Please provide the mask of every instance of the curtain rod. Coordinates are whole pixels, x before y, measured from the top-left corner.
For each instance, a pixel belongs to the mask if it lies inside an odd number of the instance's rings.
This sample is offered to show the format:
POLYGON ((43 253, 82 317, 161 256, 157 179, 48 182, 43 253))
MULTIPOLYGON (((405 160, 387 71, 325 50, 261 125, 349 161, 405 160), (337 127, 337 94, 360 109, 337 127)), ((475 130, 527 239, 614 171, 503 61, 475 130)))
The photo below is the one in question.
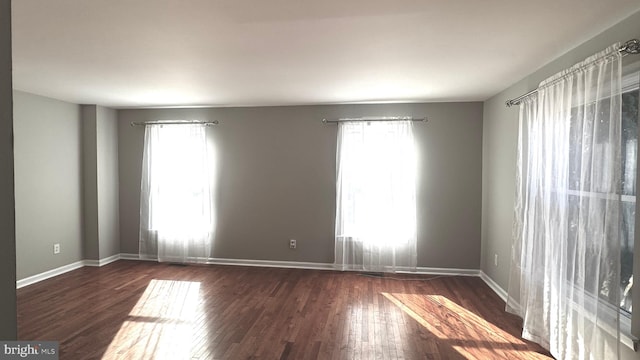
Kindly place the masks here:
POLYGON ((159 125, 173 125, 194 124, 202 124, 206 126, 210 126, 215 125, 220 123, 216 120, 209 121, 191 120, 167 120, 165 121, 155 121, 133 122, 130 123, 131 126, 136 126, 159 125))
POLYGON ((356 122, 379 121, 411 121, 428 122, 427 117, 418 118, 408 117, 364 117, 360 118, 350 118, 328 119, 322 119, 322 123, 329 123, 350 122, 356 122))
MULTIPOLYGON (((631 54, 640 54, 640 41, 636 39, 632 39, 624 43, 617 51, 624 56, 631 54)), ((508 100, 504 103, 508 107, 515 105, 520 105, 521 101, 529 96, 538 92, 538 87, 528 92, 513 99, 508 100)))

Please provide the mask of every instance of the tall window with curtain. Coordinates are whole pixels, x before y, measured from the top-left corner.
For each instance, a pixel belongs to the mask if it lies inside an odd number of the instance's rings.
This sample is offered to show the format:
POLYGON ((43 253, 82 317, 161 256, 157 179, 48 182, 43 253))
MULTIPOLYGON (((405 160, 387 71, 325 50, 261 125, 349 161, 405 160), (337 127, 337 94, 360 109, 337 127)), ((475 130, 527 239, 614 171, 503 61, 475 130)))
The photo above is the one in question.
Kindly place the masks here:
POLYGON ((381 272, 387 272, 415 270, 416 264, 416 160, 415 147, 411 121, 351 121, 338 123, 337 166, 337 201, 335 239, 335 261, 338 268, 344 270, 361 270, 381 272))
POLYGON ((215 159, 212 150, 207 142, 206 127, 202 124, 146 125, 145 132, 141 188, 140 231, 140 241, 139 246, 141 258, 154 259, 161 261, 185 263, 189 262, 204 263, 210 258, 215 231, 214 186, 215 159))
POLYGON ((623 248, 632 240, 635 214, 635 184, 637 141, 637 118, 632 129, 624 130, 622 115, 621 56, 617 44, 540 83, 536 96, 524 100, 520 108, 520 126, 518 152, 518 168, 512 260, 507 309, 523 317, 523 337, 542 344, 558 359, 618 359, 620 332, 620 306, 624 307, 624 290, 630 279, 621 279, 623 248))

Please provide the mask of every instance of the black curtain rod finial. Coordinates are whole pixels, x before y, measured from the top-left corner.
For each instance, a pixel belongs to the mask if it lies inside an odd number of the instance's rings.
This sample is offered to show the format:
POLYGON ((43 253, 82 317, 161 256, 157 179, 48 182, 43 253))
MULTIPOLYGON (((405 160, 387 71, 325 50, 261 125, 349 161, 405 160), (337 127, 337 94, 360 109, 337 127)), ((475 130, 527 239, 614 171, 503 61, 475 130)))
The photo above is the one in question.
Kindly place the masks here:
POLYGON ((636 54, 640 53, 640 41, 636 39, 633 39, 628 41, 617 51, 623 52, 629 54, 636 54))

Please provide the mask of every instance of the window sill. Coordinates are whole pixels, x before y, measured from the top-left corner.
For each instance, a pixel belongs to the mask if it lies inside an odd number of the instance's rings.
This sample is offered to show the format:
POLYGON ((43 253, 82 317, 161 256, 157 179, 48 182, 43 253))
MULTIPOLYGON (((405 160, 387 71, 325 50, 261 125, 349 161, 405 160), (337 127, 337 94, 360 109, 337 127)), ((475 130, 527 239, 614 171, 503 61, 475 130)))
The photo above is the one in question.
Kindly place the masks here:
POLYGON ((622 311, 621 310, 619 315, 620 323, 620 342, 635 352, 637 352, 639 344, 639 339, 631 334, 631 319, 630 314, 622 311))
POLYGON ((621 330, 620 333, 620 342, 635 352, 639 351, 638 350, 639 340, 631 334, 621 330))

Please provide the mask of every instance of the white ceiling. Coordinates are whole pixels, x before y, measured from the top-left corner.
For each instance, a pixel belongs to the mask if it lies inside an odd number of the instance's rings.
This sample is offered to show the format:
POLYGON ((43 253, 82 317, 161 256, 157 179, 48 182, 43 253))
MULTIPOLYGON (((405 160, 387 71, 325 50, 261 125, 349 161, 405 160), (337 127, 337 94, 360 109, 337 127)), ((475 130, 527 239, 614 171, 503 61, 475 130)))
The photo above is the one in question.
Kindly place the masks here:
POLYGON ((71 102, 116 107, 179 106, 247 106, 371 102, 468 101, 484 100, 511 85, 553 59, 640 9, 639 0, 430 0, 74 0, 13 0, 13 54, 14 88, 71 102))

